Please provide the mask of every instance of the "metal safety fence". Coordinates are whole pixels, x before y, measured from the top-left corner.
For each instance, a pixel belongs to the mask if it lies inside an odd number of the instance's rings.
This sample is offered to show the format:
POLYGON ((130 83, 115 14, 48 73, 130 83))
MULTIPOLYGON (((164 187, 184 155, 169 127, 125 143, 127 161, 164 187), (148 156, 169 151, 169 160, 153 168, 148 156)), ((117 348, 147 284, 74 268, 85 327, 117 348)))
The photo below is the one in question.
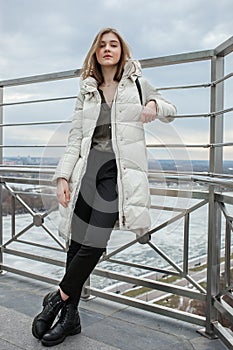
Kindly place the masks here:
MULTIPOLYGON (((142 69, 206 61, 210 61, 211 79, 209 83, 164 87, 158 90, 176 90, 206 88, 210 89, 210 111, 206 113, 177 115, 175 119, 188 118, 208 118, 210 123, 209 142, 201 144, 166 143, 165 145, 153 143, 147 144, 148 149, 163 148, 197 148, 209 150, 209 169, 207 173, 167 171, 154 171, 149 173, 151 197, 176 198, 189 198, 189 204, 186 208, 167 204, 152 204, 151 209, 171 213, 161 222, 157 223, 147 235, 151 235, 151 239, 144 246, 166 262, 166 268, 141 263, 137 263, 121 258, 122 253, 138 245, 138 239, 130 240, 103 255, 93 275, 119 283, 131 290, 141 288, 141 293, 114 292, 114 288, 96 288, 88 280, 83 291, 83 299, 93 295, 199 325, 205 329, 201 332, 209 337, 219 336, 229 349, 233 346, 232 326, 233 322, 232 295, 233 286, 232 277, 232 244, 233 217, 231 213, 233 202, 231 194, 233 187, 233 175, 223 173, 223 151, 225 147, 233 147, 233 142, 224 142, 224 117, 232 114, 233 108, 224 108, 224 83, 233 77, 233 73, 224 75, 224 58, 233 52, 233 36, 215 49, 141 60, 142 69), (192 215, 202 208, 207 208, 207 256, 201 270, 201 278, 193 273, 190 267, 190 223, 192 215), (174 224, 178 225, 182 235, 182 258, 179 263, 158 245, 154 236, 174 224), (205 313, 201 315, 197 313, 170 307, 155 301, 155 297, 147 301, 147 295, 152 295, 155 290, 159 296, 177 296, 205 304, 205 313), (169 181, 192 185, 188 188, 169 188, 169 181), (131 273, 133 269, 140 270, 139 274, 131 273), (194 186, 194 184, 204 186, 201 190, 194 186), (128 268, 128 273, 118 267, 128 268), (163 281, 163 276, 169 277, 163 281)), ((28 271, 4 262, 5 256, 14 256, 38 263, 44 263, 63 268, 65 263, 62 255, 68 247, 45 221, 57 208, 55 190, 50 180, 54 171, 54 167, 44 166, 8 166, 3 164, 3 150, 8 148, 36 148, 63 147, 63 145, 49 144, 17 144, 3 145, 3 129, 19 126, 34 126, 71 123, 70 121, 62 120, 4 123, 4 108, 14 105, 36 104, 73 99, 77 96, 70 96, 5 103, 3 99, 3 90, 12 87, 80 77, 80 69, 64 72, 0 81, 0 161, 1 203, 3 196, 3 188, 9 194, 11 199, 9 211, 11 216, 10 227, 6 235, 3 215, 0 211, 0 271, 7 271, 53 284, 58 284, 58 279, 40 274, 32 270, 28 271), (21 217, 15 213, 18 202, 31 217, 28 223, 17 231, 16 219, 21 217), (50 245, 43 242, 33 241, 28 233, 38 228, 49 236, 54 243, 50 245), (50 203, 49 207, 44 206, 40 211, 36 210, 28 199, 32 196, 41 196, 50 203), (43 194, 16 189, 15 185, 43 186, 43 194), (60 258, 45 254, 49 251, 61 254, 60 258), (32 247, 26 250, 19 247, 32 247)))

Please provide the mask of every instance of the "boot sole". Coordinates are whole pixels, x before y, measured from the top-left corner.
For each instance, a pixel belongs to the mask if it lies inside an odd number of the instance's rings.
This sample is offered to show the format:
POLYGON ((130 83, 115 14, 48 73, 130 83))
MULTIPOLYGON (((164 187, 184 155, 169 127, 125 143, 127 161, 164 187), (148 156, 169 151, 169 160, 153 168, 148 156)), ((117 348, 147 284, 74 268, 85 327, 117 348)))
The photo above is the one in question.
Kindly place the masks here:
POLYGON ((80 325, 77 327, 73 330, 72 330, 60 338, 52 341, 49 341, 43 340, 43 337, 41 340, 42 345, 48 347, 52 346, 57 345, 63 342, 67 336, 70 336, 75 335, 81 333, 81 325, 80 325))

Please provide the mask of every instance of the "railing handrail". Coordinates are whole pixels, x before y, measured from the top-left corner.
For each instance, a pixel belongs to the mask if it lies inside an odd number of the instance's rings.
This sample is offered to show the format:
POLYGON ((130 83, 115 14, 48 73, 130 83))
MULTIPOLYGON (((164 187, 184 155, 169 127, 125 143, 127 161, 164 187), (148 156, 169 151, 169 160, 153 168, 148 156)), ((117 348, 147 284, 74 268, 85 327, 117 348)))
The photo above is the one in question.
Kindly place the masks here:
MULTIPOLYGON (((139 61, 141 64, 142 68, 147 68, 163 66, 168 65, 180 64, 198 61, 209 60, 214 56, 214 50, 213 49, 209 50, 205 50, 193 52, 184 53, 159 57, 147 59, 140 59, 139 61)), ((21 78, 4 80, 0 81, 0 87, 5 87, 38 83, 59 80, 74 78, 80 77, 81 69, 73 69, 73 70, 44 74, 34 76, 30 76, 21 78)))
MULTIPOLYGON (((139 61, 143 68, 147 68, 178 64, 209 60, 215 56, 225 56, 233 51, 233 37, 231 37, 214 49, 196 51, 172 55, 163 56, 154 58, 146 59, 140 59, 139 61)), ((25 77, 14 79, 9 79, 0 81, 0 87, 5 87, 45 82, 59 80, 68 79, 72 78, 79 77, 81 73, 81 69, 75 69, 71 70, 58 72, 25 77)))
MULTIPOLYGON (((227 179, 223 174, 223 178, 217 177, 205 175, 181 174, 174 173, 174 174, 164 171, 162 172, 149 172, 149 176, 150 180, 164 179, 170 180, 189 182, 204 183, 219 186, 226 188, 231 189, 233 188, 233 176, 229 176, 227 179)), ((26 168, 15 167, 15 168, 4 167, 0 167, 0 174, 6 172, 32 174, 37 175, 37 181, 36 178, 30 180, 41 182, 46 179, 40 179, 40 175, 53 175, 55 169, 47 167, 45 168, 36 167, 32 169, 26 168)), ((0 175, 0 183, 14 180, 15 183, 18 179, 21 183, 25 180, 27 181, 31 179, 24 179, 22 177, 18 176, 0 175)), ((50 180, 47 179, 45 183, 50 184, 50 180)), ((50 185, 54 185, 52 182, 52 180, 50 185)))

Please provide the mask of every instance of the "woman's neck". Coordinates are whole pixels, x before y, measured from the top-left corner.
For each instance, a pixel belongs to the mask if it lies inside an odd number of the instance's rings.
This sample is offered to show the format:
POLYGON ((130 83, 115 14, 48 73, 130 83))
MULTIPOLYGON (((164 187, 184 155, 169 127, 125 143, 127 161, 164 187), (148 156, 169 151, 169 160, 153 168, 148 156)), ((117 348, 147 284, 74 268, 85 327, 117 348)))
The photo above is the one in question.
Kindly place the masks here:
POLYGON ((112 85, 116 84, 116 81, 114 79, 117 69, 117 67, 102 67, 102 72, 104 80, 102 86, 107 87, 111 86, 112 85))

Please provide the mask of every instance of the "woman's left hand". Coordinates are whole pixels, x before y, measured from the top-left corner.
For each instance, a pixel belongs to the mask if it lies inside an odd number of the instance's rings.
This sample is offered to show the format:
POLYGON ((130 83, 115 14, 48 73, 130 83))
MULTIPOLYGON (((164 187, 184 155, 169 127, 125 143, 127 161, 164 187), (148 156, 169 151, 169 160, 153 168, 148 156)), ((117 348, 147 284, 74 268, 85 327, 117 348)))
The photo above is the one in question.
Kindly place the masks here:
POLYGON ((149 101, 143 109, 141 115, 141 119, 143 123, 148 123, 156 119, 157 113, 157 111, 156 102, 152 100, 150 101, 149 101))

